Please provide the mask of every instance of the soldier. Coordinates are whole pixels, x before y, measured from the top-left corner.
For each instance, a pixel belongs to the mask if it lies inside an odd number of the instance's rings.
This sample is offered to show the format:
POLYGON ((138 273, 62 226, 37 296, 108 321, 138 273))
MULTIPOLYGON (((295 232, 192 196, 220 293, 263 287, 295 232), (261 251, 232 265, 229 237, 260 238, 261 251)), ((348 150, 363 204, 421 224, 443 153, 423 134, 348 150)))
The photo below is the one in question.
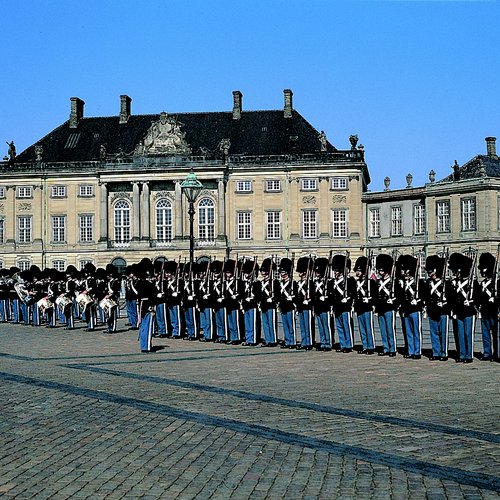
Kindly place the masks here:
POLYGON ((377 285, 375 289, 374 306, 377 317, 383 347, 383 351, 378 353, 379 356, 386 356, 395 357, 397 352, 395 327, 396 307, 396 303, 394 295, 395 277, 395 267, 393 257, 387 254, 379 254, 376 258, 376 267, 378 276, 377 285))
POLYGON ((224 263, 218 260, 213 261, 211 266, 213 278, 213 286, 212 293, 214 300, 214 313, 217 332, 217 336, 216 343, 227 343, 228 339, 227 322, 225 311, 224 294, 224 284, 222 276, 222 271, 224 263))
POLYGON ((458 253, 452 253, 449 259, 449 267, 453 274, 452 285, 450 288, 450 296, 449 300, 453 316, 453 323, 457 346, 458 355, 455 362, 473 363, 473 347, 475 324, 477 311, 476 308, 479 302, 480 295, 479 286, 474 276, 474 264, 471 258, 465 255, 458 253))
POLYGON ((280 346, 281 348, 296 349, 295 319, 295 305, 293 301, 294 297, 294 289, 292 276, 292 272, 294 264, 293 261, 288 258, 281 258, 279 266, 279 273, 280 277, 279 282, 278 303, 281 316, 283 330, 284 340, 280 346))
POLYGON ((11 318, 11 322, 17 324, 21 322, 21 310, 20 305, 21 301, 14 287, 17 282, 20 270, 19 268, 15 267, 11 267, 9 270, 9 277, 7 281, 9 288, 9 296, 10 306, 12 314, 11 318))
POLYGON ((66 278, 63 287, 63 294, 65 299, 62 308, 62 313, 64 317, 65 329, 70 330, 74 329, 74 302, 76 295, 78 274, 79 275, 77 268, 72 265, 66 267, 65 276, 66 278))
POLYGON ((353 304, 354 311, 356 312, 362 345, 362 349, 357 352, 361 354, 371 355, 375 353, 375 343, 373 331, 373 298, 375 294, 376 284, 374 280, 370 278, 369 274, 370 270, 370 259, 364 256, 360 256, 356 261, 354 269, 355 275, 353 295, 354 299, 353 304))
POLYGON ((155 316, 155 310, 157 295, 157 289, 154 282, 154 268, 152 262, 148 259, 142 259, 136 269, 137 280, 136 285, 138 293, 139 311, 139 333, 138 337, 140 348, 142 353, 149 353, 153 351, 152 339, 155 333, 155 327, 156 323, 155 316))
POLYGON ((482 253, 479 259, 479 270, 482 277, 479 304, 479 309, 481 316, 481 327, 482 333, 483 353, 481 359, 485 361, 499 360, 498 317, 499 310, 498 303, 498 291, 499 289, 496 270, 498 264, 497 259, 490 253, 482 253))
POLYGON ((213 289, 213 282, 211 278, 211 271, 212 261, 203 261, 198 264, 198 279, 199 285, 197 288, 197 305, 199 312, 200 327, 203 332, 203 336, 199 340, 203 342, 209 342, 214 340, 215 323, 214 310, 214 298, 212 293, 213 289))
POLYGON ((193 341, 198 339, 199 329, 199 324, 197 316, 196 302, 198 282, 195 278, 197 273, 197 266, 195 262, 189 262, 184 267, 184 281, 182 302, 184 315, 184 322, 187 334, 187 340, 193 341))
POLYGON ((447 260, 434 254, 426 258, 426 271, 428 274, 428 278, 424 283, 421 290, 423 299, 429 322, 432 351, 431 361, 436 360, 446 361, 448 358, 448 323, 450 311, 450 307, 448 301, 448 284, 445 280, 445 271, 447 260))
POLYGON ((128 325, 132 331, 138 328, 138 316, 137 293, 136 286, 137 278, 135 274, 136 264, 126 267, 125 272, 125 281, 124 285, 125 289, 125 302, 128 320, 128 325))
POLYGON ((421 346, 422 342, 421 325, 421 315, 423 308, 423 302, 419 292, 421 283, 418 277, 419 269, 419 259, 410 255, 401 255, 398 260, 402 276, 397 280, 395 288, 395 293, 400 309, 401 316, 404 323, 404 330, 406 337, 407 351, 404 355, 405 358, 417 359, 421 359, 421 346))
MULTIPOLYGON (((167 297, 165 291, 165 266, 173 267, 175 273, 176 263, 167 263, 164 261, 156 260, 154 266, 155 270, 156 304, 155 314, 156 328, 156 333, 159 338, 164 338, 168 337, 169 313, 167 305, 167 297)), ((133 301, 133 290, 129 290, 129 296, 133 301)), ((127 296, 127 285, 126 287, 126 298, 127 296)), ((131 317, 128 311, 129 318, 131 317)))
POLYGON ((315 320, 317 325, 320 339, 320 344, 317 348, 318 351, 332 351, 333 335, 331 320, 331 296, 329 288, 329 282, 328 278, 329 270, 329 261, 325 258, 316 258, 314 264, 314 271, 312 300, 315 320))
POLYGON ((168 310, 168 323, 171 328, 170 336, 174 339, 178 339, 182 338, 182 312, 181 308, 182 298, 182 291, 184 287, 184 284, 181 278, 182 270, 182 266, 181 262, 169 261, 165 263, 165 275, 164 292, 166 296, 166 306, 168 310))
POLYGON ((112 264, 108 264, 106 267, 106 294, 104 298, 104 318, 107 325, 107 332, 110 333, 116 332, 119 307, 119 302, 121 287, 121 276, 116 266, 112 264))
POLYGON ((224 300, 229 338, 229 342, 233 345, 241 344, 240 331, 240 313, 241 283, 238 277, 238 261, 228 258, 224 264, 224 300))
POLYGON ((332 262, 333 274, 334 274, 331 285, 332 301, 335 320, 335 325, 339 341, 339 348, 335 351, 346 353, 352 352, 353 346, 353 326, 352 313, 353 297, 351 293, 355 288, 354 278, 349 276, 351 265, 351 261, 347 255, 338 254, 333 256, 332 262))
POLYGON ((8 279, 10 276, 9 269, 0 269, 0 322, 8 322, 10 318, 9 290, 8 279))
POLYGON ((83 272, 84 278, 82 281, 80 286, 83 288, 82 295, 86 296, 85 300, 82 301, 82 317, 84 317, 87 324, 85 331, 94 331, 96 324, 96 307, 95 303, 97 290, 97 286, 95 277, 96 269, 92 263, 87 263, 84 267, 83 272))
POLYGON ((242 269, 242 303, 244 323, 245 339, 242 345, 247 346, 257 346, 259 335, 259 328, 260 324, 258 310, 258 301, 260 297, 260 283, 256 278, 259 271, 259 266, 256 259, 252 260, 247 259, 243 264, 242 269))
POLYGON ((276 328, 277 322, 277 314, 276 307, 279 284, 274 276, 276 269, 276 265, 272 258, 267 258, 263 260, 260 270, 261 274, 260 287, 260 299, 261 319, 264 339, 262 345, 264 347, 275 347, 278 341, 276 328))
POLYGON ((313 346, 314 332, 314 318, 312 304, 312 297, 313 285, 311 277, 313 266, 313 260, 309 257, 300 257, 297 262, 296 271, 300 278, 295 282, 294 297, 301 333, 301 343, 298 350, 311 350, 313 346))

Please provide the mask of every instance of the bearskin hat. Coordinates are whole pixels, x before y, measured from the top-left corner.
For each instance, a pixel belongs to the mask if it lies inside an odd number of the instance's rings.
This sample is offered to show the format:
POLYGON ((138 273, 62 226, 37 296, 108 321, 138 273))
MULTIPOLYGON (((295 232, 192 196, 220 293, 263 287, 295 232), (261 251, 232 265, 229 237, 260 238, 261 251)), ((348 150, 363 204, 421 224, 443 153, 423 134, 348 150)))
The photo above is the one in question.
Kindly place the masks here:
POLYGON ((95 265, 90 262, 87 262, 84 267, 83 270, 84 274, 88 275, 92 275, 95 273, 96 269, 95 265))
POLYGON ((20 268, 19 268, 15 266, 12 267, 11 266, 9 270, 11 275, 12 277, 15 274, 20 272, 20 268))
POLYGON ((223 266, 223 262, 219 260, 215 260, 211 262, 210 268, 211 272, 216 273, 221 273, 223 266))
POLYGON ((38 266, 33 264, 33 265, 30 266, 30 272, 33 278, 36 279, 41 275, 41 271, 39 267, 38 266))
POLYGON ((255 260, 251 260, 247 259, 243 264, 242 268, 242 272, 246 274, 250 274, 253 272, 258 272, 259 270, 259 266, 255 260))
POLYGON ((203 273, 207 271, 209 266, 211 263, 211 261, 209 260, 202 260, 198 262, 197 263, 197 272, 199 273, 203 273))
POLYGON ((280 260, 279 269, 280 273, 287 273, 285 274, 291 275, 293 265, 292 261, 288 258, 283 258, 280 260))
POLYGON ((494 256, 490 253, 487 252, 480 255, 479 260, 479 267, 480 271, 483 276, 492 276, 494 272, 496 260, 494 256))
POLYGON ((355 263, 354 270, 355 271, 360 271, 364 273, 366 272, 368 260, 366 256, 362 256, 358 257, 355 263))
POLYGON ((65 271, 66 276, 67 275, 74 276, 79 273, 76 267, 72 265, 68 265, 65 271))
POLYGON ((304 256, 305 257, 300 257, 297 262, 296 271, 299 273, 305 273, 310 269, 311 269, 313 261, 310 257, 304 256))
POLYGON ((119 274, 118 269, 114 264, 110 263, 109 262, 106 266, 105 271, 106 269, 106 274, 109 276, 118 276, 119 274))
POLYGON ((425 269, 428 274, 434 274, 438 277, 442 277, 446 260, 446 259, 437 255, 431 255, 426 258, 425 269))
POLYGON ((263 261, 260 268, 261 272, 268 273, 272 270, 276 270, 276 264, 273 260, 272 258, 267 258, 263 260, 263 261))
POLYGON ((459 272, 463 275, 465 275, 469 273, 472 266, 472 259, 463 254, 459 253, 452 253, 449 258, 448 265, 449 267, 454 273, 459 272))
POLYGON ((351 261, 348 257, 346 263, 346 256, 342 254, 337 254, 333 256, 332 261, 332 267, 334 271, 339 272, 344 272, 344 271, 346 267, 350 272, 351 266, 351 261))
POLYGON ((234 274, 236 269, 237 269, 237 264, 235 260, 233 259, 228 259, 224 262, 223 269, 224 273, 229 273, 234 274))
POLYGON ((417 270, 418 260, 417 258, 413 256, 408 254, 404 254, 398 258, 399 270, 403 273, 410 274, 408 275, 415 276, 417 270))
POLYGON ((329 263, 328 259, 323 257, 318 257, 320 258, 315 259, 314 265, 314 269, 315 273, 322 275, 324 275, 328 267, 329 263))
POLYGON ((394 264, 394 260, 392 256, 387 254, 379 254, 376 258, 376 269, 385 272, 386 274, 390 274, 392 270, 394 264))

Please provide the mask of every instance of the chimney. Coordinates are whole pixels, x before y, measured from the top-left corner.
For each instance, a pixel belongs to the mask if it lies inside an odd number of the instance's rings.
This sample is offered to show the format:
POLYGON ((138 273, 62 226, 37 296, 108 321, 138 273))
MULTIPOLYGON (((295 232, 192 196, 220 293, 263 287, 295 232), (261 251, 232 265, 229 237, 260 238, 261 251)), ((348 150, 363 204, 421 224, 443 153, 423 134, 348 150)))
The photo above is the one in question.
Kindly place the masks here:
POLYGON ((284 92, 284 117, 287 118, 291 118, 292 116, 292 111, 293 107, 292 102, 293 91, 289 89, 285 89, 284 92))
POLYGON ((498 159, 498 157, 496 153, 496 138, 494 137, 486 137, 485 139, 487 146, 487 155, 493 159, 498 159))
POLYGON ((79 122, 82 117, 83 119, 84 110, 84 106, 85 102, 77 97, 71 97, 70 99, 71 103, 71 107, 69 123, 69 128, 77 128, 79 122))
POLYGON ((237 120, 241 119, 242 107, 242 94, 240 91, 236 90, 237 91, 233 91, 233 120, 237 120))
POLYGON ((127 95, 121 95, 120 98, 120 108, 119 123, 122 124, 126 124, 131 114, 131 98, 127 95))

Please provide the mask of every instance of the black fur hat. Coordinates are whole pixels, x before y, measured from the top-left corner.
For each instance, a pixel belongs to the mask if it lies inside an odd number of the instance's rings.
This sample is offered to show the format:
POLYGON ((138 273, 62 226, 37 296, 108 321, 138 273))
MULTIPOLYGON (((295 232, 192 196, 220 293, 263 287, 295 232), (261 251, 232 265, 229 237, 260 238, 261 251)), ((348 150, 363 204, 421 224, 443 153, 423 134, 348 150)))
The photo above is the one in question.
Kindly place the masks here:
POLYGON ((437 255, 431 255, 426 258, 426 262, 425 266, 426 272, 430 274, 435 274, 438 278, 442 277, 444 269, 445 262, 446 262, 445 258, 440 257, 437 255))
POLYGON ((376 258, 376 269, 384 271, 386 274, 390 274, 392 270, 394 264, 394 260, 392 256, 387 254, 379 254, 376 258))
POLYGON ((327 258, 321 257, 316 259, 315 260, 314 265, 314 269, 315 273, 317 273, 321 275, 324 275, 327 269, 329 262, 327 258))
POLYGON ((347 264, 346 261, 346 256, 342 254, 338 254, 333 256, 332 261, 332 267, 335 271, 340 272, 344 272, 344 271, 347 266, 347 270, 350 271, 351 267, 351 261, 348 257, 347 260, 347 264))
POLYGON ((302 257, 300 257, 297 262, 296 271, 300 273, 306 273, 309 269, 310 271, 313 262, 311 258, 306 256, 302 257))
POLYGON ((399 257, 398 260, 400 270, 404 273, 406 273, 414 277, 417 269, 418 259, 413 256, 408 254, 404 254, 399 257))
POLYGON ((355 262, 354 271, 362 271, 364 274, 367 268, 367 263, 368 261, 366 256, 359 256, 355 262))
POLYGON ((487 252, 480 255, 479 260, 479 267, 480 271, 483 276, 492 276, 495 268, 496 259, 491 253, 487 252))
POLYGON ((254 260, 246 259, 248 260, 245 260, 242 266, 242 272, 246 274, 251 274, 252 272, 256 272, 255 273, 259 271, 259 267, 258 263, 254 260))
POLYGON ((279 265, 279 269, 281 273, 285 273, 289 275, 291 274, 292 270, 293 263, 292 262, 289 258, 282 258, 279 265))

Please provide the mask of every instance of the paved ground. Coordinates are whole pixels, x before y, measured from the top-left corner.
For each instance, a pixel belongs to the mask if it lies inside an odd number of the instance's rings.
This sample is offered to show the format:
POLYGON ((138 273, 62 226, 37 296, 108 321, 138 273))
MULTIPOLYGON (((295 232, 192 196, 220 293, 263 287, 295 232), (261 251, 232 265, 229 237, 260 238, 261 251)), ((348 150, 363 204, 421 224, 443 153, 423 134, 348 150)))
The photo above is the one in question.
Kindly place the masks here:
POLYGON ((476 361, 469 365, 441 362, 351 354, 291 351, 274 348, 231 346, 174 340, 154 341, 158 349, 154 354, 140 354, 134 331, 127 331, 120 320, 121 330, 112 336, 99 332, 69 331, 0 324, 0 496, 7 498, 194 498, 207 499, 284 498, 288 499, 375 498, 500 498, 500 364, 476 361))

